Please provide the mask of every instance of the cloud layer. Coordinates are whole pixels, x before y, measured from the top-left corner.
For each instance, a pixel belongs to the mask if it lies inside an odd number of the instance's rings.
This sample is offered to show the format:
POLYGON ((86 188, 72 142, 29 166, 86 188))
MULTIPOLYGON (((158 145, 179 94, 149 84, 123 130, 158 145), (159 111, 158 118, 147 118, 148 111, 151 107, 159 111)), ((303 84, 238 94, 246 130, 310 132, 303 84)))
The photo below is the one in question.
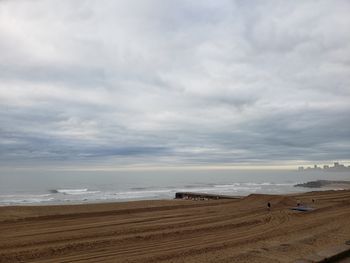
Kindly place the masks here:
POLYGON ((136 1, 67 1, 15 1, 0 1, 0 163, 18 163, 41 164, 61 162, 74 163, 86 162, 116 164, 216 164, 265 163, 289 161, 325 161, 350 159, 350 25, 350 1, 345 1, 178 1, 158 0, 136 1))

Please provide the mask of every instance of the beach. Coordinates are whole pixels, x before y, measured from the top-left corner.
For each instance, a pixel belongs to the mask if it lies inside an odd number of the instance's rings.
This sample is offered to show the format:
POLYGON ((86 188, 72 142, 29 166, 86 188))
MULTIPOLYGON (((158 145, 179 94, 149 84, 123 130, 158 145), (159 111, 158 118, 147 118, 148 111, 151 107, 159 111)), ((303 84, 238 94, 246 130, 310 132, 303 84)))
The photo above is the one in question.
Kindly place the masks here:
POLYGON ((285 195, 252 194, 240 199, 204 200, 200 201, 190 200, 161 200, 75 205, 29 206, 8 206, 0 207, 0 262, 290 262, 311 256, 338 246, 343 246, 350 238, 350 189, 340 191, 322 191, 285 195), (290 210, 298 204, 315 209, 305 212, 290 210), (269 201, 272 209, 266 208, 269 201))

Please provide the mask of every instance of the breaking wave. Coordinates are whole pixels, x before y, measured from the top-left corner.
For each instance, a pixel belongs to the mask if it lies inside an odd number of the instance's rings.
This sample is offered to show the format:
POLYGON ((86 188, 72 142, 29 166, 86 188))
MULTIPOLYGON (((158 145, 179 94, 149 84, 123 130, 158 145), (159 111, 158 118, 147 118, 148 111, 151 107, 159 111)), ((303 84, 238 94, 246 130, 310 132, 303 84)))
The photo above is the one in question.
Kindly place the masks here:
POLYGON ((89 194, 93 194, 101 192, 99 191, 90 191, 86 188, 82 189, 54 189, 49 191, 52 193, 56 193, 68 195, 76 195, 89 194))
POLYGON ((53 201, 55 199, 49 194, 37 194, 39 195, 31 194, 19 194, 17 195, 0 195, 0 205, 4 205, 27 204, 35 204, 49 202, 53 201))
POLYGON ((80 203, 88 202, 115 201, 145 200, 158 199, 170 199, 174 198, 176 192, 199 192, 211 194, 238 195, 244 196, 253 193, 276 193, 274 194, 289 192, 293 189, 294 191, 293 183, 280 183, 264 182, 260 183, 244 182, 233 182, 235 183, 199 184, 186 184, 182 186, 166 186, 168 187, 155 186, 149 187, 137 186, 121 189, 99 189, 99 190, 84 188, 62 188, 49 190, 49 193, 45 194, 36 194, 0 195, 0 205, 44 204, 80 203))

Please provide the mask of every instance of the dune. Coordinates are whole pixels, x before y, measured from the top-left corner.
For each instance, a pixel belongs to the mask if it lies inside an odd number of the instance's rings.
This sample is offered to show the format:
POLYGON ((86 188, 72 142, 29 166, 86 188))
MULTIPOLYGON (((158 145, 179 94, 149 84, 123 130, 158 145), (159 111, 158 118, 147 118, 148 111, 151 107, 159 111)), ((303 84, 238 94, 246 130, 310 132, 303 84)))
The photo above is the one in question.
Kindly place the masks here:
POLYGON ((293 262, 299 259, 311 258, 321 251, 333 251, 333 247, 345 246, 350 238, 350 190, 332 191, 312 192, 295 195, 264 195, 254 194, 241 199, 196 201, 185 200, 143 201, 120 203, 50 206, 26 206, 0 207, 0 262, 211 262, 293 262), (294 211, 290 209, 298 202, 311 206, 315 210, 306 212, 294 211), (269 212, 267 208, 267 201, 273 206, 269 212))

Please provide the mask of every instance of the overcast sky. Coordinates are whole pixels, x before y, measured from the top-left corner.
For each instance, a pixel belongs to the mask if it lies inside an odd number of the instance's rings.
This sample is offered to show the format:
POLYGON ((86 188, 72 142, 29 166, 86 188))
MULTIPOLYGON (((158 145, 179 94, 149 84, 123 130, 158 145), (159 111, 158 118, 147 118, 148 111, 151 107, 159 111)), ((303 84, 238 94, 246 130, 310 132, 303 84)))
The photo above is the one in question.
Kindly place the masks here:
POLYGON ((76 0, 1 0, 0 5, 0 165, 94 165, 98 166, 151 165, 224 165, 319 162, 350 159, 350 1, 233 1, 136 0, 132 1, 76 0))

